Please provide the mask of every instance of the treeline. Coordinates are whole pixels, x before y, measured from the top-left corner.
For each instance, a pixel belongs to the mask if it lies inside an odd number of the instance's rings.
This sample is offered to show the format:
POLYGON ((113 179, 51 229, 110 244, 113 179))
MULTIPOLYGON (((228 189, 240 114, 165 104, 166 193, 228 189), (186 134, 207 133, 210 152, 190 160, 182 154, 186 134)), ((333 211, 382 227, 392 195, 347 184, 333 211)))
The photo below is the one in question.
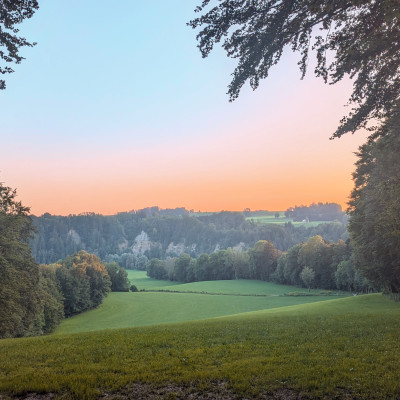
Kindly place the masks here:
POLYGON ((29 244, 29 240, 34 231, 28 208, 16 200, 16 191, 0 183, 0 334, 0 338, 31 336, 52 332, 63 318, 98 306, 113 286, 121 288, 121 283, 125 277, 124 291, 129 283, 126 272, 120 267, 114 264, 104 265, 97 256, 82 251, 52 265, 40 265, 34 261, 29 244))
POLYGON ((285 216, 288 218, 293 218, 294 221, 335 221, 335 220, 343 222, 346 218, 346 216, 343 212, 340 205, 335 203, 323 203, 314 203, 309 206, 297 206, 288 208, 285 212, 285 216))
POLYGON ((258 241, 254 247, 244 252, 237 252, 231 248, 209 254, 204 254, 196 259, 187 254, 165 260, 157 259, 150 260, 147 265, 147 274, 151 277, 158 279, 168 279, 173 281, 188 282, 214 280, 253 279, 298 286, 308 287, 316 287, 324 289, 335 289, 362 292, 373 290, 372 286, 355 268, 352 258, 352 252, 348 242, 340 241, 334 243, 326 242, 320 235, 309 238, 305 243, 295 245, 286 252, 279 251, 271 242, 264 240, 258 241))
POLYGON ((322 236, 326 240, 335 241, 348 239, 346 225, 339 222, 321 224, 315 227, 295 226, 290 223, 282 224, 262 224, 246 219, 243 213, 235 212, 225 212, 202 215, 186 213, 181 210, 178 216, 165 215, 158 209, 151 208, 135 212, 129 212, 108 216, 93 214, 72 215, 64 217, 47 214, 32 218, 37 233, 30 242, 33 255, 37 262, 49 264, 81 250, 95 254, 103 260, 116 262, 125 268, 144 269, 148 260, 154 258, 164 259, 178 256, 183 253, 187 253, 193 257, 198 257, 202 254, 210 254, 220 249, 239 246, 243 249, 249 249, 260 239, 271 241, 278 250, 285 251, 296 244, 316 235, 322 236))
POLYGON ((51 265, 38 265, 33 263, 29 271, 30 276, 20 277, 17 293, 10 293, 7 286, 1 285, 2 293, 8 292, 8 297, 5 301, 7 308, 6 318, 0 318, 0 338, 40 335, 53 332, 64 318, 95 308, 100 305, 110 291, 129 291, 129 282, 126 271, 115 263, 103 264, 97 256, 81 251, 51 265), (19 304, 20 292, 27 289, 27 282, 32 289, 29 293, 30 299, 22 304, 19 304), (17 309, 15 305, 21 305, 17 309), (22 278, 27 278, 23 282, 22 278))

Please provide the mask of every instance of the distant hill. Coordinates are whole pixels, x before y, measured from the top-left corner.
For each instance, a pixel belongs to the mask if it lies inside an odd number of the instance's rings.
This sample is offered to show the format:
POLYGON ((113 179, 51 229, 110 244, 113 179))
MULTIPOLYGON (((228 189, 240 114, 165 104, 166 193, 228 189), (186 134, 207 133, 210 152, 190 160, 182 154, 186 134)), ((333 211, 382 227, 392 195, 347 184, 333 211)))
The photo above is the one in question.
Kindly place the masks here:
POLYGON ((339 239, 348 239, 346 226, 343 222, 325 223, 314 226, 295 226, 289 222, 278 224, 258 223, 250 219, 246 219, 243 212, 195 213, 182 208, 163 210, 155 206, 143 210, 119 213, 110 217, 92 213, 64 216, 55 216, 47 213, 39 217, 32 217, 37 233, 31 242, 32 252, 38 263, 52 263, 82 249, 95 254, 105 261, 116 261, 126 268, 144 269, 148 259, 178 256, 184 252, 194 257, 221 249, 232 247, 238 251, 253 247, 258 240, 269 240, 280 250, 284 251, 296 244, 316 235, 320 235, 326 240, 335 242, 339 239))

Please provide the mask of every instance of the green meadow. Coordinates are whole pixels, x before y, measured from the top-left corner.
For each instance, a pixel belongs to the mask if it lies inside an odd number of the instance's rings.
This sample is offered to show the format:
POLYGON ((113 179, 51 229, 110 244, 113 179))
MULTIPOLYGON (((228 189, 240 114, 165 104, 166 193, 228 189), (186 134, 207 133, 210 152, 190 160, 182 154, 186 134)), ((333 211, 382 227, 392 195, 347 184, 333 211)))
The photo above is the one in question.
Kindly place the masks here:
MULTIPOLYGON (((120 398, 186 398, 190 396, 209 395, 213 398, 260 398, 270 396, 285 398, 349 398, 377 399, 400 398, 399 370, 400 366, 400 305, 379 294, 350 297, 250 312, 208 320, 123 329, 113 329, 75 334, 59 334, 43 337, 0 340, 0 393, 11 396, 22 396, 28 393, 52 393, 56 398, 69 399, 120 398), (158 397, 154 393, 163 393, 158 397)), ((213 296, 221 299, 231 296, 213 296)))
POLYGON ((255 216, 247 217, 246 220, 251 221, 257 222, 257 223, 280 224, 291 223, 295 226, 299 226, 302 225, 307 227, 311 227, 316 226, 323 223, 331 223, 331 221, 322 221, 298 222, 294 222, 292 218, 286 218, 282 212, 283 216, 282 215, 278 218, 276 218, 273 214, 269 215, 255 216))
POLYGON ((178 293, 140 292, 138 293, 111 293, 101 306, 96 309, 64 320, 55 332, 57 334, 85 332, 106 329, 115 329, 199 320, 244 313, 245 312, 270 309, 290 306, 312 302, 325 301, 331 298, 326 296, 309 296, 305 297, 283 296, 246 296, 224 295, 214 295, 190 293, 178 293))
MULTIPOLYGON (((137 289, 186 292, 206 293, 248 295, 283 295, 288 293, 301 292, 307 292, 307 289, 256 280, 246 280, 242 279, 234 280, 227 280, 209 281, 185 283, 175 282, 164 280, 156 280, 147 276, 146 271, 128 270, 128 277, 131 282, 136 285, 137 289)), ((309 294, 318 295, 322 291, 318 289, 311 289, 309 294)))
MULTIPOLYGON (((304 291, 304 289, 252 280, 218 281, 198 282, 186 284, 182 283, 156 280, 148 277, 145 271, 128 271, 129 279, 141 290, 147 290, 133 293, 110 293, 103 303, 96 309, 64 320, 55 333, 60 334, 124 328, 199 320, 237 314, 246 312, 291 306, 306 303, 330 300, 331 296, 320 295, 318 289, 311 292, 312 296, 287 296, 283 294, 304 291)), ((347 293, 339 296, 347 296, 347 293)))

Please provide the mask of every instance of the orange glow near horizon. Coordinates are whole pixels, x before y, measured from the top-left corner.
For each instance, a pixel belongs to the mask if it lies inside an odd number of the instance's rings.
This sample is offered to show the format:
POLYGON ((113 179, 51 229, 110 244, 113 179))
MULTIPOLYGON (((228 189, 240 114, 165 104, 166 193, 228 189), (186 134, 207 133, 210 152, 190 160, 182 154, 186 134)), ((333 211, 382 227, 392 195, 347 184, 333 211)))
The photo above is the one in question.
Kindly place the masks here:
POLYGON ((269 136, 253 135, 258 141, 245 142, 241 135, 223 135, 210 146, 208 139, 201 143, 183 142, 168 148, 162 146, 145 150, 89 155, 85 157, 62 155, 41 162, 27 158, 23 165, 16 163, 11 168, 15 178, 5 180, 6 184, 17 188, 19 197, 24 205, 30 206, 33 214, 40 215, 46 212, 57 215, 78 214, 84 212, 93 212, 107 215, 152 206, 163 208, 183 207, 197 211, 241 211, 246 208, 254 210, 285 210, 290 206, 320 202, 337 202, 345 209, 352 186, 351 174, 355 160, 354 152, 362 141, 362 137, 350 136, 331 141, 326 138, 315 139, 308 145, 304 145, 304 136, 281 137, 280 141, 275 138, 273 149, 268 144, 269 136), (24 172, 28 168, 38 179, 24 180, 24 172))

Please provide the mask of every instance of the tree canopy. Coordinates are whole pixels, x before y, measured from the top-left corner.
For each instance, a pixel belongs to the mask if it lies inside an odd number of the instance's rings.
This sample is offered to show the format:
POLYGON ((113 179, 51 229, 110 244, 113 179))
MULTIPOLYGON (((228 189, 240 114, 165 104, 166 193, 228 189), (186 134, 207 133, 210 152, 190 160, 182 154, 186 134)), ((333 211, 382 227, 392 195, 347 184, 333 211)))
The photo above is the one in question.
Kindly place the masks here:
POLYGON ((400 293, 400 164, 399 160, 400 148, 400 138, 399 134, 400 120, 400 108, 399 106, 380 130, 377 138, 371 140, 362 146, 358 155, 357 168, 353 175, 355 184, 351 197, 349 230, 354 249, 356 264, 366 277, 375 282, 381 287, 393 293, 400 293))
MULTIPOLYGON (((35 43, 28 42, 25 38, 17 35, 19 30, 14 26, 24 21, 23 20, 31 18, 35 12, 39 7, 37 0, 4 0, 0 2, 0 58, 3 63, 5 63, 5 67, 0 64, 0 74, 4 75, 5 74, 14 72, 12 68, 8 66, 8 63, 14 63, 19 64, 24 58, 19 53, 19 49, 22 47, 31 47, 35 45, 35 43)), ((0 80, 0 90, 6 88, 5 80, 0 80)))
POLYGON ((16 201, 16 191, 0 183, 0 311, 0 337, 25 336, 40 333, 41 329, 41 306, 38 292, 39 282, 39 268, 32 256, 28 242, 33 230, 31 221, 28 215, 29 208, 22 206, 20 202, 16 201))
POLYGON ((260 80, 267 77, 272 66, 278 63, 285 48, 289 47, 294 51, 300 53, 299 67, 303 77, 306 72, 311 51, 315 51, 317 62, 314 73, 333 85, 347 76, 354 78, 353 89, 349 102, 352 106, 350 113, 343 118, 333 137, 339 137, 348 132, 354 132, 360 128, 368 126, 370 120, 384 120, 399 101, 400 95, 400 2, 396 0, 341 0, 335 1, 313 0, 205 0, 195 9, 203 15, 187 23, 193 28, 202 28, 197 35, 199 49, 203 57, 207 57, 213 49, 215 44, 221 42, 228 56, 238 60, 228 92, 231 101, 237 98, 243 85, 248 81, 253 89, 258 88, 260 80), (217 4, 206 11, 206 7, 217 4))

